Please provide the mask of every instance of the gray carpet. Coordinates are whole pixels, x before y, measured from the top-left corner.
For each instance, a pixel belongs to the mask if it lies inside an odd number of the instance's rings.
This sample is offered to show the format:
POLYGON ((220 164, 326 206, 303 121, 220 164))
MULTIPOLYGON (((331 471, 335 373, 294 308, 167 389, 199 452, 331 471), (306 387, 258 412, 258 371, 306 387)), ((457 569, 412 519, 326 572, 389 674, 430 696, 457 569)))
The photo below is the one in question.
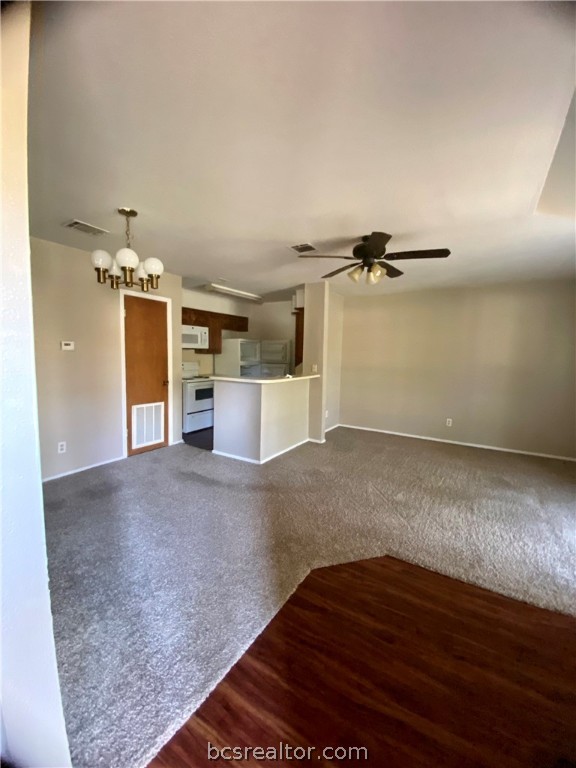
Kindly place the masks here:
POLYGON ((263 466, 245 465, 183 444, 45 483, 46 520, 56 643, 68 731, 75 768, 138 768, 146 763, 197 707, 261 631, 312 567, 389 554, 537 605, 576 614, 575 464, 340 428, 328 433, 326 445, 307 444, 263 466))

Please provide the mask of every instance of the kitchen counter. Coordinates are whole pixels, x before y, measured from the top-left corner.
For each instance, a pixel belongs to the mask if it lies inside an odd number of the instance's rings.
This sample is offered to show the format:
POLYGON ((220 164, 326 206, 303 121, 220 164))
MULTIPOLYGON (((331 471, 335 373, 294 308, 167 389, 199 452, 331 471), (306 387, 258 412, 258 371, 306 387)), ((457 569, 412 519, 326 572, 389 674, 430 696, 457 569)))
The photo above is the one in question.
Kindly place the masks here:
POLYGON ((214 444, 213 453, 220 455, 253 463, 262 464, 308 441, 309 437, 309 389, 311 380, 321 378, 318 374, 300 376, 259 379, 211 376, 214 386, 214 444))
POLYGON ((260 384, 281 383, 293 381, 297 381, 307 379, 312 379, 319 378, 320 374, 312 374, 310 375, 298 375, 288 377, 286 376, 261 378, 239 377, 230 377, 213 375, 209 377, 211 380, 253 384, 260 384))

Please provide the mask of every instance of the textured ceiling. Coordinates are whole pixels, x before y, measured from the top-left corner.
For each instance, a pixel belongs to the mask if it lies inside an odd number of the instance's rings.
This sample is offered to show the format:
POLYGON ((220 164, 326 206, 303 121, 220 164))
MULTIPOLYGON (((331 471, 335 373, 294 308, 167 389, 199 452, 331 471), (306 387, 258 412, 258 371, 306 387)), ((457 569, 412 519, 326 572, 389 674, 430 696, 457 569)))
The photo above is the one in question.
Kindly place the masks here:
POLYGON ((188 277, 191 284, 223 279, 240 288, 266 293, 317 279, 340 264, 326 260, 300 260, 286 246, 311 240, 322 252, 348 254, 356 237, 377 229, 391 232, 393 249, 450 247, 453 255, 445 261, 406 263, 405 277, 370 288, 355 286, 343 276, 333 280, 338 290, 357 293, 569 274, 574 262, 574 223, 563 206, 534 216, 566 118, 575 85, 574 6, 562 3, 197 2, 37 3, 33 27, 30 102, 30 190, 32 235, 88 250, 122 246, 123 221, 114 211, 119 206, 132 206, 141 213, 134 223, 134 246, 142 257, 160 256, 169 271, 188 277), (111 234, 96 239, 62 228, 62 222, 76 217, 110 230, 111 234))

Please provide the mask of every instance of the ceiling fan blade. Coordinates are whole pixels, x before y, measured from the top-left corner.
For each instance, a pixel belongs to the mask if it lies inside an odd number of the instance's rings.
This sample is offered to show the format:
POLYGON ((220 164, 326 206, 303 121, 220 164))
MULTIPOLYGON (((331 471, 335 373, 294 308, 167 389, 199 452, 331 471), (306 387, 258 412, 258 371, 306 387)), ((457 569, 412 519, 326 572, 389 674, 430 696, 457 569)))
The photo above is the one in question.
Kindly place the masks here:
POLYGON ((383 261, 375 262, 382 267, 386 274, 390 278, 395 278, 400 276, 404 274, 402 271, 391 265, 383 261))
POLYGON ((340 252, 349 251, 360 240, 360 236, 356 235, 350 237, 330 238, 319 240, 315 240, 314 243, 316 249, 319 253, 340 252))
POLYGON ((346 270, 347 270, 351 269, 351 265, 346 265, 333 271, 327 274, 322 276, 322 278, 327 278, 332 277, 346 270))
POLYGON ((327 255, 315 254, 307 253, 299 254, 299 258, 324 258, 337 259, 356 260, 352 257, 348 257, 333 255, 335 256, 327 255))
POLYGON ((380 232, 373 232, 370 236, 369 235, 365 241, 363 237, 363 240, 370 249, 376 250, 380 250, 381 254, 383 252, 387 244, 392 237, 392 235, 386 233, 380 232))
POLYGON ((450 249, 433 249, 431 250, 424 250, 408 251, 393 253, 388 253, 382 257, 388 261, 411 259, 434 258, 443 258, 450 255, 450 249))

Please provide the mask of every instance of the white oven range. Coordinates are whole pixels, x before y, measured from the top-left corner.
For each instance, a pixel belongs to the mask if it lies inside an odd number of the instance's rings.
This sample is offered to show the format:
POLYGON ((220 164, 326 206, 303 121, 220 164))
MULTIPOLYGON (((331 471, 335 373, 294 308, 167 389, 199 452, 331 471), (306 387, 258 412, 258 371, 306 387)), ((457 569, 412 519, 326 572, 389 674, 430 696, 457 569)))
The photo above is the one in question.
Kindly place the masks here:
POLYGON ((198 376, 197 364, 191 363, 183 363, 182 397, 183 413, 183 434, 208 428, 213 426, 213 410, 214 406, 213 393, 214 383, 205 376, 198 376))
POLYGON ((183 433, 193 432, 213 426, 213 382, 206 379, 183 380, 183 433))

